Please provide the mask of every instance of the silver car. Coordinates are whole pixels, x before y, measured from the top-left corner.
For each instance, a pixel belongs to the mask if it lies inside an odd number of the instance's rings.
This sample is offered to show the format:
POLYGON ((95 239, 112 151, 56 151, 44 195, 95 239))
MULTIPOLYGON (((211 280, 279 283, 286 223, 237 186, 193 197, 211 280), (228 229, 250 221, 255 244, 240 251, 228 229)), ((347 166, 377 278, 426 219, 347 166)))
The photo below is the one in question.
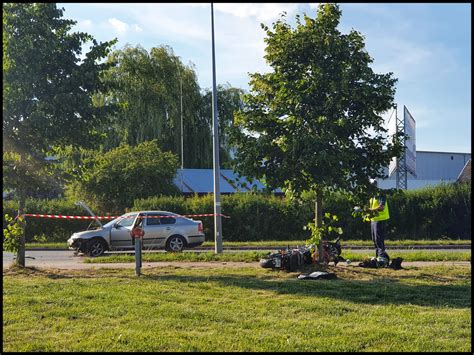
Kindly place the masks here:
POLYGON ((143 249, 164 249, 171 252, 177 252, 181 251, 185 248, 192 248, 201 245, 205 239, 202 222, 198 220, 195 220, 166 211, 139 211, 125 214, 103 225, 98 221, 101 226, 97 229, 78 232, 73 234, 68 240, 68 245, 70 249, 80 252, 92 257, 96 257, 101 255, 107 250, 125 250, 134 248, 134 241, 131 236, 131 228, 134 221, 138 214, 144 217, 143 228, 145 233, 143 237, 143 249))

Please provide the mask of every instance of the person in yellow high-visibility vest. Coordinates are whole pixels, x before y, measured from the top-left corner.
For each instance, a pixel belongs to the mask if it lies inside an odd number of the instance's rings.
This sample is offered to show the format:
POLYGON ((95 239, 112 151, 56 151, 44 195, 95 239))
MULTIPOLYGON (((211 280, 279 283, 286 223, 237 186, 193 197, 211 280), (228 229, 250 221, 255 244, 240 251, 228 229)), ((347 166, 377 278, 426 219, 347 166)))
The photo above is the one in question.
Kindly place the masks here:
MULTIPOLYGON (((386 236, 387 222, 390 217, 388 204, 386 196, 380 189, 378 194, 370 199, 369 211, 371 212, 370 223, 371 221, 371 232, 372 240, 374 244, 376 252, 377 263, 387 267, 390 259, 385 249, 384 241, 386 236)), ((377 180, 373 179, 370 179, 371 183, 377 187, 377 180)))

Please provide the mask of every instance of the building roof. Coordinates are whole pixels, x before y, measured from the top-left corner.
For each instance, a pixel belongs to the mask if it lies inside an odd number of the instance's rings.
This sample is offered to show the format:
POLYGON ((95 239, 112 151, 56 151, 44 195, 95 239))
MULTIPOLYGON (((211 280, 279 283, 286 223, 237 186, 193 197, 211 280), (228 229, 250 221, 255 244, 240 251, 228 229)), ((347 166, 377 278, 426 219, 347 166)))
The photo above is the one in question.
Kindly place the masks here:
POLYGON ((461 171, 457 179, 458 182, 470 182, 471 180, 471 159, 469 159, 461 171))
POLYGON ((469 152, 455 152, 437 151, 432 151, 420 150, 416 150, 416 153, 431 153, 438 154, 438 153, 445 154, 456 154, 467 155, 471 155, 471 153, 469 152))
MULTIPOLYGON (((182 193, 214 193, 214 173, 213 169, 178 169, 177 174, 174 180, 175 185, 180 189, 182 193)), ((251 181, 244 177, 239 177, 237 173, 230 169, 220 169, 220 175, 219 184, 220 192, 225 194, 241 192, 247 192, 252 190, 254 186, 258 191, 262 191, 265 186, 259 180, 251 181)), ((274 193, 282 193, 281 189, 276 189, 274 193)))

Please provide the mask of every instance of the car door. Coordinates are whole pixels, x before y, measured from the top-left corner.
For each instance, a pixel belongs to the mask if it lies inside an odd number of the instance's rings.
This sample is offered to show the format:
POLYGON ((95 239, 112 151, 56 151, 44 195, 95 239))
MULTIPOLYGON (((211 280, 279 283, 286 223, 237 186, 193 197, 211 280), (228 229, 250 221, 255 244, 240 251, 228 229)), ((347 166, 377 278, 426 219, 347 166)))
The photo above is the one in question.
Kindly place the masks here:
POLYGON ((165 215, 158 213, 148 213, 145 219, 144 229, 145 233, 143 240, 143 244, 144 248, 159 248, 164 247, 166 239, 170 232, 170 226, 164 220, 175 219, 173 218, 159 218, 165 215))
POLYGON ((114 225, 111 230, 110 243, 112 248, 116 248, 133 247, 134 243, 131 236, 131 228, 134 221, 137 215, 138 214, 131 214, 125 216, 114 225))

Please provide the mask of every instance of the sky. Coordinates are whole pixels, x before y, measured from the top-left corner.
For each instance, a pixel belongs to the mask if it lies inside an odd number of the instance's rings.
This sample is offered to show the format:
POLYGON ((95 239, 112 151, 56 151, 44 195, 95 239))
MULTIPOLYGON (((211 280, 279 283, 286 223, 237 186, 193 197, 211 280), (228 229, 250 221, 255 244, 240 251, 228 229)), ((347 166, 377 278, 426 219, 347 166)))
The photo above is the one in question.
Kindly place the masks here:
MULTIPOLYGON (((397 79, 395 101, 399 107, 397 115, 401 116, 405 105, 416 121, 416 150, 471 153, 471 3, 339 3, 342 14, 339 30, 345 34, 354 28, 365 36, 366 49, 374 61, 370 66, 377 73, 393 72, 397 79)), ((58 7, 65 8, 64 17, 78 21, 72 30, 88 32, 98 41, 119 40, 113 49, 121 49, 127 44, 134 46, 140 45, 148 51, 154 46, 169 45, 184 64, 194 66, 201 89, 212 88, 211 3, 58 3, 58 7)), ((271 71, 264 58, 265 34, 260 23, 270 26, 285 10, 287 21, 294 27, 296 14, 306 14, 314 19, 318 3, 214 3, 214 17, 216 73, 217 84, 228 84, 248 91, 249 73, 263 73, 271 71)))

